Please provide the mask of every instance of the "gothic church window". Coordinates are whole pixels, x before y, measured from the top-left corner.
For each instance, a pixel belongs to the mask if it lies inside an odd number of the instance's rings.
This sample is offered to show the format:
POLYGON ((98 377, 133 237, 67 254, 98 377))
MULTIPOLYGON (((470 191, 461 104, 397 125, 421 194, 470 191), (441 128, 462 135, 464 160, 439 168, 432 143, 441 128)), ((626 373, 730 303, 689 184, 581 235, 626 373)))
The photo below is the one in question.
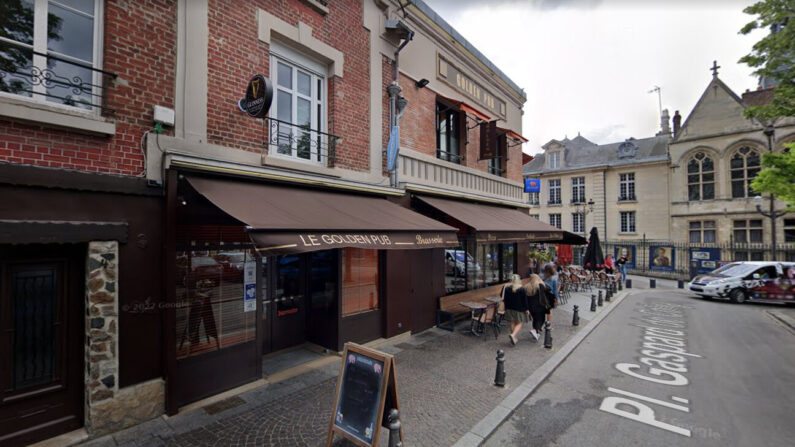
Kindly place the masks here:
POLYGON ((751 183, 760 170, 760 156, 758 151, 754 150, 746 146, 739 149, 732 157, 730 161, 731 180, 732 198, 739 198, 752 197, 751 183))
POLYGON ((688 201, 710 200, 714 199, 715 193, 714 182, 715 176, 713 160, 704 153, 700 151, 687 163, 688 201))

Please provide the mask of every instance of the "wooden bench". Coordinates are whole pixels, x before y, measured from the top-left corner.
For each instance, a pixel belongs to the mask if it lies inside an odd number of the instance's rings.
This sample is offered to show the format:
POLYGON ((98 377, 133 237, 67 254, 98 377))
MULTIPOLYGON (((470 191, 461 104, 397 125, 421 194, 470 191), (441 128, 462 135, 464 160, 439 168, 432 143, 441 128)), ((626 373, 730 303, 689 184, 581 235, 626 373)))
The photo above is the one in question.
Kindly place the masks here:
MULTIPOLYGON (((462 319, 470 315, 470 310, 466 307, 458 303, 463 302, 475 302, 487 304, 486 298, 500 296, 504 283, 492 286, 445 296, 439 298, 439 307, 436 318, 436 327, 454 332, 456 323, 462 319)), ((526 278, 521 281, 525 284, 530 278, 526 278)))

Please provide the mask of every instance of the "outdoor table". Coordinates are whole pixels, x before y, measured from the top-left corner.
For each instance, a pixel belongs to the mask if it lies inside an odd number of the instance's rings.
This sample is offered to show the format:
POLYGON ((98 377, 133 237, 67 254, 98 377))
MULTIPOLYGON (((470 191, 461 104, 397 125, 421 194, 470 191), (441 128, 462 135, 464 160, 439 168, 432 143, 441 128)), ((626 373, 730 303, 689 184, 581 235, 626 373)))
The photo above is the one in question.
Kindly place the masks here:
POLYGON ((473 335, 480 336, 479 325, 477 327, 475 322, 479 322, 481 316, 488 305, 478 302, 462 301, 464 302, 459 302, 459 304, 471 310, 472 316, 471 322, 470 331, 473 335))
POLYGON ((492 304, 495 304, 500 302, 501 301, 501 297, 497 296, 493 297, 486 297, 485 300, 486 301, 492 304))

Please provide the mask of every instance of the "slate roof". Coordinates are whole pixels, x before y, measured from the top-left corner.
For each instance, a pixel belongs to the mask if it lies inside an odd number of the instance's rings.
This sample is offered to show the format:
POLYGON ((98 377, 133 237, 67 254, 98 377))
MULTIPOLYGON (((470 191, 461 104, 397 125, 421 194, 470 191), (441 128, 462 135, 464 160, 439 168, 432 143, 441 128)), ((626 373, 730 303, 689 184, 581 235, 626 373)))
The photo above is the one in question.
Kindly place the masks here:
POLYGON ((641 139, 627 139, 637 147, 635 156, 620 158, 618 152, 619 145, 625 141, 600 145, 591 142, 580 136, 564 144, 564 160, 561 168, 555 170, 546 168, 546 159, 545 154, 538 154, 535 159, 523 166, 523 174, 528 175, 602 166, 617 166, 645 162, 667 160, 667 150, 670 137, 665 135, 641 139))

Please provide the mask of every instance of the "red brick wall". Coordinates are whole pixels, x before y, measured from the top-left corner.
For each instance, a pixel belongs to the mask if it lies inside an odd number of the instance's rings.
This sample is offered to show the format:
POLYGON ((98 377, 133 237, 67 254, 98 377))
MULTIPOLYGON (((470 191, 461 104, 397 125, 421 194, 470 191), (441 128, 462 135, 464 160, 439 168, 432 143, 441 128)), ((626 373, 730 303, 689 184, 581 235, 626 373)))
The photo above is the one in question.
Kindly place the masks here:
POLYGON ((141 174, 143 167, 143 158, 140 147, 143 133, 153 127, 152 108, 155 104, 173 108, 176 48, 176 1, 160 0, 144 0, 133 2, 105 1, 103 70, 118 74, 119 80, 108 89, 108 106, 116 110, 109 118, 116 123, 116 134, 111 137, 82 135, 68 130, 55 129, 48 126, 0 120, 0 162, 20 163, 40 166, 129 175, 141 174))
POLYGON ((261 122, 248 117, 238 111, 236 100, 243 96, 248 80, 256 72, 270 77, 268 45, 257 39, 256 10, 260 8, 294 26, 300 21, 310 26, 314 37, 342 52, 344 56, 344 70, 342 78, 330 77, 327 87, 328 132, 342 138, 342 143, 338 145, 335 166, 354 170, 369 171, 369 32, 363 27, 363 4, 359 1, 329 2, 329 13, 324 16, 299 0, 263 0, 252 2, 243 2, 235 0, 210 0, 209 5, 208 142, 255 152, 264 152, 267 135, 261 122))

